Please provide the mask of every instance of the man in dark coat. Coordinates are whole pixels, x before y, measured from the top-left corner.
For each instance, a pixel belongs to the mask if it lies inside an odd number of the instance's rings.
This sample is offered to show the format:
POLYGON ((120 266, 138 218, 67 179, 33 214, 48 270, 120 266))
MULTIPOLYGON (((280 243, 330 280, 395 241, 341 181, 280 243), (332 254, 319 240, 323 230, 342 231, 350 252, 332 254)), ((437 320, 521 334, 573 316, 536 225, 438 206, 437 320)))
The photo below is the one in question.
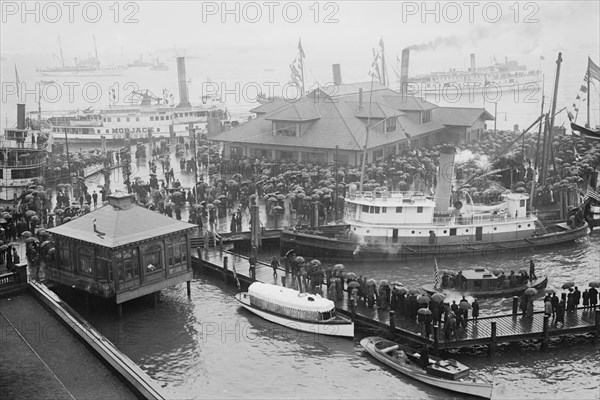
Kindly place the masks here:
POLYGON ((477 299, 473 299, 473 303, 471 304, 472 310, 472 316, 475 323, 477 322, 479 314, 479 304, 477 301, 477 299))
POLYGON ((556 315, 557 310, 559 302, 559 299, 557 295, 556 297, 556 293, 553 293, 552 296, 551 300, 552 308, 552 317, 554 318, 556 315))
POLYGON ((579 306, 581 297, 581 292, 579 291, 577 286, 575 286, 573 294, 574 302, 574 307, 575 309, 579 306))
POLYGON ((597 305, 598 301, 598 290, 594 287, 593 287, 588 290, 590 301, 590 307, 593 309, 595 309, 597 305))

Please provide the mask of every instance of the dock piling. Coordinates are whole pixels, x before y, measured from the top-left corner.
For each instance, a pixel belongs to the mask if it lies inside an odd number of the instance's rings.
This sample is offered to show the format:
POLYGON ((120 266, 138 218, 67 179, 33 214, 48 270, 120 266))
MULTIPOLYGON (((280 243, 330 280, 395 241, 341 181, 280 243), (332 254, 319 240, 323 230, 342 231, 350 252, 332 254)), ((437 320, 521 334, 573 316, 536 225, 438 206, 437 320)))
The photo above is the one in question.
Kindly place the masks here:
POLYGON ((493 356, 495 354, 497 345, 497 330, 496 321, 492 321, 491 324, 491 335, 489 347, 489 356, 493 356))
POLYGON ((518 312, 518 300, 519 300, 518 296, 513 296, 512 312, 513 316, 517 316, 518 312))
POLYGON ((228 273, 228 256, 224 256, 223 259, 223 271, 222 269, 223 276, 223 280, 226 284, 227 283, 228 273))
POLYGON ((187 291, 187 295, 188 299, 191 299, 191 281, 187 281, 186 284, 187 291))
POLYGON ((395 331, 395 312, 394 310, 390 310, 389 313, 389 332, 390 336, 393 336, 395 331))
POLYGON ((543 334, 541 350, 544 351, 548 350, 549 344, 549 321, 550 317, 547 315, 544 316, 543 325, 543 334))
POLYGON ((596 309, 595 312, 595 327, 593 343, 596 344, 599 342, 600 336, 600 309, 596 309))

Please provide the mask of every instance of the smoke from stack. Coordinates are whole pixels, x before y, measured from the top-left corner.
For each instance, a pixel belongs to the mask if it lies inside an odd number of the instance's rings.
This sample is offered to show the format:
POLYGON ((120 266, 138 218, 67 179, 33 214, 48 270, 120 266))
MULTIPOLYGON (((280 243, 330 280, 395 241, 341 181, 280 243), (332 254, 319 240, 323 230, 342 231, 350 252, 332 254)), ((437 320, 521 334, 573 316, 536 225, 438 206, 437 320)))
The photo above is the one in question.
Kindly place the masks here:
POLYGON ((25 104, 17 104, 17 129, 25 129, 26 127, 25 120, 26 122, 25 113, 25 104))
POLYGON ((177 107, 191 107, 189 100, 187 84, 185 66, 185 57, 178 57, 177 62, 178 79, 179 91, 180 102, 177 107))
POLYGON ((471 53, 473 54, 470 54, 471 71, 472 73, 476 72, 475 54, 471 53))
POLYGON ((332 65, 333 73, 333 82, 336 86, 340 86, 342 83, 341 73, 341 69, 340 64, 334 64, 332 65))
POLYGON ((400 92, 403 94, 407 94, 408 90, 408 73, 409 63, 410 51, 410 47, 406 47, 402 52, 401 64, 400 77, 400 92))

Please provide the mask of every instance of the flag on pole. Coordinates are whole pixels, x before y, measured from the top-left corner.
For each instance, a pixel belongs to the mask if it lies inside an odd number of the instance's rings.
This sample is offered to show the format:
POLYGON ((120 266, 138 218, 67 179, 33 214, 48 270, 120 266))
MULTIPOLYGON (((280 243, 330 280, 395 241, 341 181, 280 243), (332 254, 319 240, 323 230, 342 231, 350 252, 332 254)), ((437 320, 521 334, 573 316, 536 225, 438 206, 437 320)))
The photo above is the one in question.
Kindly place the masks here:
POLYGON ((235 264, 235 258, 232 257, 232 270, 233 276, 236 281, 238 289, 239 290, 241 290, 241 285, 239 279, 238 280, 235 264))
POLYGON ((437 260, 438 259, 434 256, 435 267, 434 272, 434 288, 436 289, 440 288, 441 284, 441 280, 439 274, 439 270, 437 260))
POLYGON ((291 74, 290 79, 291 77, 291 82, 295 84, 300 87, 302 95, 304 92, 304 80, 303 76, 304 62, 305 54, 301 44, 301 40, 299 40, 298 49, 298 54, 294 61, 290 65, 291 74))
POLYGON ((303 48, 301 44, 301 39, 299 39, 298 49, 299 53, 299 57, 303 60, 305 58, 305 54, 303 48))
POLYGON ((585 198, 586 201, 588 198, 592 198, 598 201, 600 201, 600 193, 597 192, 593 190, 591 186, 588 186, 587 191, 585 198))
POLYGON ((583 84, 580 88, 580 92, 585 93, 587 93, 587 87, 584 85, 583 84))
POLYGON ((591 78, 600 81, 600 67, 597 65, 588 57, 588 73, 590 77, 591 78))
POLYGON ((381 76, 379 66, 379 61, 380 53, 373 49, 373 59, 369 73, 369 75, 372 79, 376 80, 381 83, 381 76))
POLYGON ((115 102, 116 104, 116 92, 114 88, 110 88, 109 91, 109 101, 114 104, 115 102))
POLYGON ((542 55, 540 55, 540 60, 545 60, 545 57, 542 55))

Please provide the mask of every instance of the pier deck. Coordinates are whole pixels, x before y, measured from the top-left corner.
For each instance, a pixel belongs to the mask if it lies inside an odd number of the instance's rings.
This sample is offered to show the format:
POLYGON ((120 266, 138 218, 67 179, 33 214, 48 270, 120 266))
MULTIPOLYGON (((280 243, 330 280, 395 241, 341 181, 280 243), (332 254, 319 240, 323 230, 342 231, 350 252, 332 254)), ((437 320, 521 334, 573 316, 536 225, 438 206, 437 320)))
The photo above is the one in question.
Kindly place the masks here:
MULTIPOLYGON (((424 325, 397 313, 375 308, 369 308, 359 300, 355 313, 351 311, 347 294, 344 290, 344 299, 336 302, 336 308, 339 313, 349 316, 361 327, 378 330, 382 333, 419 344, 432 346, 437 349, 446 349, 485 345, 490 346, 490 352, 493 353, 498 343, 517 342, 528 340, 540 340, 543 348, 547 347, 549 338, 573 335, 592 334, 594 342, 598 342, 600 335, 600 309, 595 310, 579 308, 572 312, 566 312, 562 329, 554 327, 550 318, 547 319, 547 329, 544 329, 545 317, 542 311, 534 312, 533 318, 525 318, 520 315, 510 313, 480 318, 476 321, 469 318, 465 329, 458 329, 455 337, 446 338, 442 331, 434 327, 430 336, 426 337, 424 325), (393 320, 389 321, 392 313, 393 320)), ((194 264, 221 274, 226 281, 235 282, 233 278, 233 266, 240 285, 246 286, 256 281, 280 285, 284 282, 287 287, 294 287, 294 281, 290 275, 286 275, 285 269, 279 268, 278 277, 274 277, 272 268, 266 263, 258 262, 254 279, 250 277, 248 258, 227 251, 210 248, 202 251, 201 258, 194 258, 194 264), (223 267, 227 258, 227 270, 223 267)), ((326 297, 326 289, 321 294, 326 297)))

